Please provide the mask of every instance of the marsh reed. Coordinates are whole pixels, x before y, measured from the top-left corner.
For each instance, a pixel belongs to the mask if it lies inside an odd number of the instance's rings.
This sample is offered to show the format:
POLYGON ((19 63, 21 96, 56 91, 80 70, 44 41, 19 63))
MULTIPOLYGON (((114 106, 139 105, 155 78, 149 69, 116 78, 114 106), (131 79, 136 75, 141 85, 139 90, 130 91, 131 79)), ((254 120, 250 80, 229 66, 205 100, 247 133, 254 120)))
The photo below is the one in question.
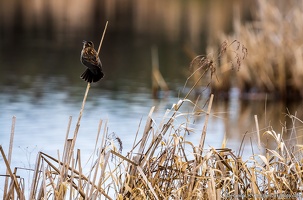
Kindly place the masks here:
POLYGON ((156 46, 153 46, 151 49, 152 67, 151 77, 152 81, 152 94, 154 99, 158 99, 160 95, 159 94, 159 90, 165 91, 163 92, 165 93, 164 96, 166 97, 168 96, 169 90, 168 86, 161 73, 159 69, 159 61, 158 50, 156 46))
MULTIPOLYGON (((215 82, 213 85, 214 90, 227 92, 233 87, 239 87, 243 98, 265 98, 265 96, 271 99, 282 99, 297 100, 303 98, 302 82, 303 70, 302 66, 303 60, 303 52, 302 48, 303 40, 302 36, 303 16, 303 7, 302 2, 296 0, 284 1, 267 1, 257 0, 258 5, 256 10, 252 10, 252 20, 245 23, 241 22, 240 9, 235 7, 234 12, 233 27, 234 31, 231 35, 223 34, 218 35, 220 41, 231 40, 237 38, 243 42, 249 51, 249 57, 243 61, 241 70, 236 73, 230 70, 226 72, 234 64, 226 65, 226 62, 219 62, 217 72, 219 79, 225 81, 219 82, 215 82)), ((229 60, 234 57, 234 53, 229 51, 221 59, 229 60)), ((219 45, 211 43, 208 47, 208 53, 211 53, 219 45)))

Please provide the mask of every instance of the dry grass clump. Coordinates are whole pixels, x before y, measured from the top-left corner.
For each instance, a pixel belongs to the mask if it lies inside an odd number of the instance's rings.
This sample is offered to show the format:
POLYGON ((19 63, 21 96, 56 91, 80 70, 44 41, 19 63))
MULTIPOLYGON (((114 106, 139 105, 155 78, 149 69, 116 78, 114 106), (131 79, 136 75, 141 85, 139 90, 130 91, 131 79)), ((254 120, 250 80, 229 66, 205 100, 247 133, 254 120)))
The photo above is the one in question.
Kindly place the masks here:
MULTIPOLYGON (((130 164, 131 167, 126 172, 126 178, 123 184, 122 190, 119 191, 121 197, 132 199, 136 198, 145 199, 209 199, 254 198, 285 198, 289 197, 294 198, 299 197, 302 193, 302 165, 301 161, 302 153, 302 149, 296 149, 296 151, 289 152, 280 136, 273 131, 268 131, 264 133, 273 137, 277 144, 277 149, 267 149, 265 155, 253 155, 249 161, 243 161, 241 157, 234 154, 232 150, 224 147, 219 149, 211 148, 207 150, 202 146, 196 146, 190 142, 185 140, 187 133, 191 130, 187 130, 188 124, 170 124, 164 123, 161 127, 156 129, 156 135, 152 121, 147 120, 148 133, 144 132, 144 135, 148 134, 153 138, 150 143, 146 145, 140 141, 140 145, 146 146, 146 150, 137 152, 139 155, 134 157, 136 166, 130 164), (168 132, 169 136, 164 140, 163 134, 168 132), (162 142, 156 142, 160 137, 162 142), (166 126, 170 126, 169 130, 166 126)), ((203 133, 199 144, 203 143, 203 133)), ((177 117, 175 121, 179 121, 177 117)))
MULTIPOLYGON (((241 70, 237 73, 236 84, 243 93, 253 92, 262 93, 269 93, 276 97, 293 99, 303 97, 303 92, 302 88, 303 80, 303 51, 302 47, 303 41, 303 32, 302 28, 303 24, 303 6, 301 2, 296 0, 286 1, 264 1, 260 0, 258 3, 258 8, 254 13, 254 20, 245 24, 241 24, 238 10, 235 8, 234 27, 234 34, 229 36, 221 35, 222 40, 232 40, 236 38, 242 41, 249 50, 249 56, 242 64, 241 70)), ((229 76, 226 73, 223 78, 226 77, 223 84, 214 83, 214 87, 219 90, 225 90, 225 85, 234 85, 235 76, 229 76)), ((231 66, 226 66, 226 62, 221 62, 217 71, 220 76, 220 71, 225 72, 231 66)), ((235 56, 233 52, 228 52, 225 56, 227 60, 235 56)), ((213 52, 214 46, 209 46, 208 51, 213 52)))
MULTIPOLYGON (((213 95, 206 111, 187 99, 181 100, 169 110, 165 114, 162 120, 157 124, 153 119, 154 106, 148 115, 143 132, 136 135, 133 147, 126 155, 122 155, 122 141, 117 135, 108 133, 106 123, 100 121, 94 152, 95 157, 89 170, 84 172, 82 168, 81 151, 77 149, 69 158, 67 156, 72 144, 72 139, 66 139, 63 155, 51 156, 43 152, 38 154, 30 189, 30 199, 221 199, 242 198, 246 199, 256 197, 257 199, 266 198, 274 199, 281 198, 290 198, 295 199, 301 197, 303 185, 302 172, 302 146, 296 146, 290 149, 286 147, 281 135, 270 130, 263 133, 270 135, 277 144, 276 149, 267 149, 264 155, 252 155, 250 159, 245 161, 232 150, 225 147, 219 148, 205 148, 204 143, 208 119, 211 115, 210 109, 213 95), (205 122, 202 128, 201 138, 198 145, 186 140, 188 133, 196 132, 192 125, 192 117, 203 114, 205 122), (185 101, 193 106, 193 111, 189 113, 181 112, 180 108, 185 101), (104 135, 100 135, 102 129, 104 135)), ((24 183, 16 173, 9 173, 9 187, 5 196, 9 198, 24 199, 24 183)), ((6 157, 1 147, 2 158, 6 157)))

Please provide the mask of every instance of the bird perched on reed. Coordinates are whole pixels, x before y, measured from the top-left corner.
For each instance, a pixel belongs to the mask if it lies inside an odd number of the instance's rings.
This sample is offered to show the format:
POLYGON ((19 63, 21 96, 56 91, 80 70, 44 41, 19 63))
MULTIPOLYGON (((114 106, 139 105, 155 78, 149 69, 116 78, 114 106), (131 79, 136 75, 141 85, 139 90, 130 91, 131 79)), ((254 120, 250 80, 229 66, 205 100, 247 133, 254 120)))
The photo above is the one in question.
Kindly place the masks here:
POLYGON ((81 76, 82 79, 90 83, 92 82, 96 82, 103 78, 104 77, 104 73, 102 71, 102 65, 99 57, 98 54, 94 48, 94 46, 93 42, 89 41, 83 41, 83 48, 81 52, 80 60, 83 65, 87 67, 87 68, 83 73, 81 76))

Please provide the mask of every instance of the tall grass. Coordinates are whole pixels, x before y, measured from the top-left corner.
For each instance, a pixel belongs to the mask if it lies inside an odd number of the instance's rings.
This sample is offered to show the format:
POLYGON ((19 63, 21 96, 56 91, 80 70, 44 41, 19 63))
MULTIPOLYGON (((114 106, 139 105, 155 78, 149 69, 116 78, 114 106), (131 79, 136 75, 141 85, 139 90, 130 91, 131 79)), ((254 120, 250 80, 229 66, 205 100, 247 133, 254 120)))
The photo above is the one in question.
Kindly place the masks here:
MULTIPOLYGON (((258 0, 258 8, 254 13, 252 21, 243 24, 240 20, 239 9, 235 8, 234 13, 234 33, 230 35, 220 35, 221 40, 232 40, 236 38, 242 41, 249 50, 249 56, 242 64, 242 69, 238 72, 236 76, 229 76, 232 72, 230 71, 219 78, 225 80, 220 83, 214 83, 213 87, 217 90, 224 91, 229 90, 230 87, 226 88, 226 85, 239 87, 243 95, 253 92, 259 94, 269 93, 268 98, 295 99, 301 99, 303 96, 302 84, 303 70, 302 66, 303 60, 303 51, 302 47, 303 41, 303 32, 302 28, 303 24, 303 7, 302 2, 295 0, 287 1, 266 1, 258 0)), ((218 64, 218 75, 225 71, 231 66, 226 66, 224 62, 218 64)), ((224 59, 228 60, 234 57, 233 52, 227 52, 224 59)), ((215 46, 211 44, 208 48, 209 53, 213 51, 215 46)))

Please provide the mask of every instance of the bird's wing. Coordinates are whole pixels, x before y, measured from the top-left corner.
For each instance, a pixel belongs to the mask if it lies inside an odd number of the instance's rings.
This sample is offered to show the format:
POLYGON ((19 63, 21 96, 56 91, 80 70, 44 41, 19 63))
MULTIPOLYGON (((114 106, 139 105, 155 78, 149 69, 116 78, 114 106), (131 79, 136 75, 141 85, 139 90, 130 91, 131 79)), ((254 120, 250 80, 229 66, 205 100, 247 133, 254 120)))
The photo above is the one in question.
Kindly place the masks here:
POLYGON ((87 50, 83 53, 82 57, 83 61, 83 63, 91 63, 89 64, 97 66, 101 68, 101 62, 98 56, 96 51, 94 50, 96 49, 85 49, 87 50))

